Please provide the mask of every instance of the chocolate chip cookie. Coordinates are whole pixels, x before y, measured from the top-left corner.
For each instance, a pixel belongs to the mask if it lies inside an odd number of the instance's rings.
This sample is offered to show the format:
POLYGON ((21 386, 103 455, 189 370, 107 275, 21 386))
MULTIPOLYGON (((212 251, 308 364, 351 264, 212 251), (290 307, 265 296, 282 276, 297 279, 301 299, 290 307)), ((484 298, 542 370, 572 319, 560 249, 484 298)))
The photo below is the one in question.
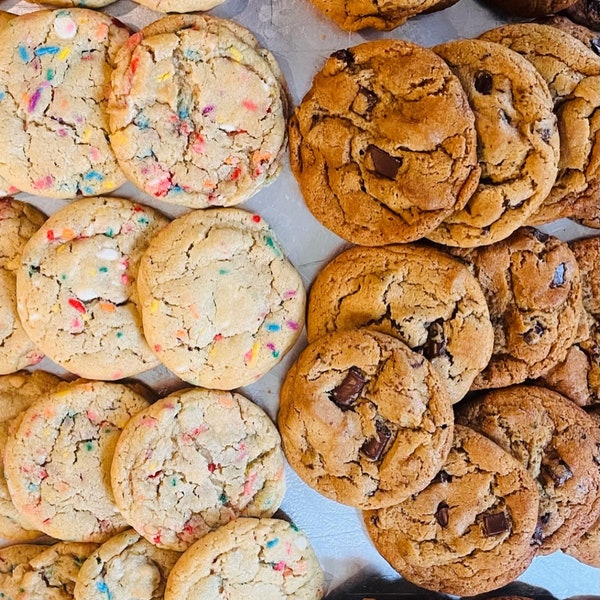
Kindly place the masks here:
POLYGON ((568 33, 582 42, 600 56, 600 31, 595 31, 584 25, 576 23, 567 17, 559 15, 555 15, 538 20, 540 23, 558 28, 568 33))
POLYGON ((552 14, 559 12, 570 7, 577 0, 487 0, 488 3, 498 7, 509 14, 524 17, 534 17, 552 14))
POLYGON ((591 28, 600 32, 600 3, 596 0, 576 0, 566 11, 567 16, 568 16, 576 22, 591 28))

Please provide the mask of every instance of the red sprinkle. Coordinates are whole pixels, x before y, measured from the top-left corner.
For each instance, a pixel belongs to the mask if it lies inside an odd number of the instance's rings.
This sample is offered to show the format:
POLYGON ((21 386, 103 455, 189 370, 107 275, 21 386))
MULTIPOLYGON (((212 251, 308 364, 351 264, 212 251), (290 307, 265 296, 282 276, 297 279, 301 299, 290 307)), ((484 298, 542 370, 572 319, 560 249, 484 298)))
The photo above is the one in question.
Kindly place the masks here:
POLYGON ((47 240, 50 241, 54 241, 55 239, 54 233, 52 229, 51 229, 47 231, 46 236, 47 240))
POLYGON ((155 352, 161 352, 162 348, 162 346, 158 344, 155 344, 154 347, 155 352))
POLYGON ((161 542, 161 536, 162 535, 158 534, 153 537, 153 543, 156 544, 160 544, 161 542))
POLYGON ((286 567, 286 563, 283 561, 279 561, 279 562, 274 564, 273 566, 274 570, 279 571, 284 571, 286 567))
POLYGON ((83 314, 86 313, 86 309, 82 302, 77 299, 73 298, 68 299, 68 304, 73 308, 79 312, 83 314))
POLYGON ((216 463, 209 463, 208 465, 208 469, 210 473, 213 473, 216 469, 217 468, 215 464, 216 463))
POLYGON ((130 70, 132 74, 135 74, 139 65, 140 60, 138 56, 135 56, 131 61, 130 66, 130 70))
POLYGON ((247 99, 242 102, 243 106, 247 109, 251 111, 255 111, 257 110, 257 106, 252 100, 248 99, 247 99))
POLYGON ((222 334, 219 333, 214 336, 214 341, 219 341, 223 339, 223 338, 222 334))
POLYGON ((252 216, 252 220, 256 223, 260 222, 261 221, 261 217, 260 216, 255 214, 255 215, 252 216))
POLYGON ((237 166, 232 172, 230 178, 232 181, 236 181, 240 176, 242 172, 242 171, 241 167, 237 166))

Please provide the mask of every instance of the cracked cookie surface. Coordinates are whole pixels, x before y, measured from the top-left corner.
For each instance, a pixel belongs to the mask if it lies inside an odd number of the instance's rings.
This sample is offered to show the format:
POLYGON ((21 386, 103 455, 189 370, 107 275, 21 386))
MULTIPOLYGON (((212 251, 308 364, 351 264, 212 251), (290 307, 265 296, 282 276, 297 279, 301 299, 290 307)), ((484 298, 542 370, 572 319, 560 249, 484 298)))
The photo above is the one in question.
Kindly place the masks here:
POLYGON ((279 600, 286 598, 301 600, 318 600, 324 595, 324 576, 316 556, 306 535, 288 522, 277 519, 260 519, 238 518, 206 536, 189 549, 174 567, 168 579, 165 600, 193 600, 197 598, 209 598, 235 600, 245 600, 250 597, 259 597, 263 600, 279 600))
POLYGON ((154 209, 124 199, 109 197, 79 199, 52 215, 26 245, 17 277, 18 312, 24 328, 33 341, 54 361, 73 373, 85 378, 115 380, 138 374, 157 366, 159 362, 144 339, 136 283, 139 260, 150 241, 169 221, 154 209), (120 356, 115 364, 115 353, 120 356))
POLYGON ((571 544, 581 537, 600 515, 600 449, 596 424, 585 411, 561 395, 548 389, 534 386, 513 386, 489 392, 479 399, 459 406, 456 414, 457 422, 475 428, 512 454, 536 480, 540 492, 539 515, 539 528, 536 534, 536 542, 540 544, 539 553, 548 554, 571 544))
POLYGON ((556 178, 559 158, 559 135, 548 86, 530 62, 516 53, 496 43, 473 39, 451 41, 433 48, 448 64, 463 86, 475 115, 475 124, 478 135, 478 153, 481 175, 478 188, 463 209, 449 216, 427 237, 436 242, 452 246, 467 247, 486 245, 504 239, 526 222, 527 218, 538 209, 549 193, 556 178))
POLYGON ((124 430, 119 440, 111 470, 111 480, 117 504, 128 522, 149 541, 161 548, 183 551, 208 532, 240 516, 269 517, 278 509, 285 491, 284 463, 280 437, 274 424, 262 409, 240 394, 201 389, 189 389, 169 395, 134 417, 124 430))
POLYGON ((164 596, 165 584, 169 573, 181 553, 158 548, 133 530, 128 530, 115 536, 103 544, 88 557, 79 570, 73 596, 75 600, 102 600, 113 599, 162 600, 164 596))
POLYGON ((485 298, 480 285, 460 262, 442 251, 423 246, 406 244, 381 248, 351 248, 341 253, 322 269, 313 283, 310 292, 307 317, 307 333, 310 343, 328 332, 365 326, 390 334, 406 343, 410 348, 421 352, 429 359, 448 389, 452 402, 458 402, 468 391, 473 380, 488 363, 493 348, 493 331, 485 298))
POLYGON ((156 11, 168 13, 176 12, 179 13, 188 13, 196 11, 207 11, 222 3, 225 0, 134 0, 136 3, 156 11))
POLYGON ((560 156, 557 179, 550 193, 541 206, 528 220, 528 224, 535 225, 566 217, 573 218, 588 226, 600 228, 600 210, 598 200, 600 193, 600 57, 574 37, 552 26, 532 23, 514 23, 485 32, 481 38, 500 43, 521 54, 534 65, 548 85, 554 102, 554 109, 557 116, 560 139, 560 156))
POLYGON ((580 273, 575 257, 565 242, 529 227, 519 229, 507 239, 490 246, 465 250, 453 249, 452 253, 461 258, 479 281, 486 297, 494 333, 493 353, 488 365, 473 381, 472 389, 503 387, 541 376, 564 359, 570 346, 575 341, 582 312, 580 273))
POLYGON ((19 590, 16 584, 21 574, 26 567, 28 562, 36 556, 49 548, 45 545, 37 544, 17 544, 0 548, 0 589, 4 595, 9 600, 17 595, 19 590))
POLYGON ((274 58, 261 48, 250 32, 223 19, 198 15, 164 17, 130 38, 119 54, 117 68, 113 74, 109 104, 111 142, 122 168, 133 183, 150 195, 163 201, 197 208, 240 204, 273 179, 280 169, 281 154, 286 142, 285 106, 279 70, 274 71, 274 58))
POLYGON ((479 178, 474 117, 460 83, 443 60, 428 49, 400 40, 380 40, 334 52, 315 76, 312 86, 291 118, 289 127, 291 168, 298 181, 308 208, 321 223, 350 242, 368 246, 416 240, 430 232, 451 213, 462 208, 475 190, 479 178))
POLYGON ((233 208, 220 208, 194 211, 175 220, 154 237, 142 258, 138 274, 138 289, 142 310, 144 332, 151 347, 163 363, 178 376, 191 384, 213 389, 233 389, 253 382, 277 364, 298 338, 304 325, 305 292, 300 275, 284 256, 270 227, 259 215, 233 208))
POLYGON ((450 397, 439 377, 427 360, 394 337, 366 329, 325 334, 307 347, 288 372, 281 391, 278 423, 287 459, 299 476, 314 489, 333 500, 362 509, 374 509, 394 504, 423 489, 441 468, 450 450, 454 422, 450 397))
POLYGON ((531 542, 536 526, 539 498, 536 483, 518 461, 489 439, 467 427, 456 425, 453 446, 441 471, 427 488, 400 504, 374 511, 364 511, 364 518, 368 533, 378 550, 403 577, 416 584, 433 590, 456 595, 472 595, 496 589, 518 577, 527 567, 535 555, 536 547, 531 542))
POLYGON ((145 399, 123 384, 78 380, 71 383, 63 383, 24 412, 20 422, 8 439, 4 458, 5 473, 12 499, 20 512, 39 530, 58 539, 101 542, 127 527, 115 504, 109 480, 110 466, 118 436, 129 419, 149 404, 145 399))

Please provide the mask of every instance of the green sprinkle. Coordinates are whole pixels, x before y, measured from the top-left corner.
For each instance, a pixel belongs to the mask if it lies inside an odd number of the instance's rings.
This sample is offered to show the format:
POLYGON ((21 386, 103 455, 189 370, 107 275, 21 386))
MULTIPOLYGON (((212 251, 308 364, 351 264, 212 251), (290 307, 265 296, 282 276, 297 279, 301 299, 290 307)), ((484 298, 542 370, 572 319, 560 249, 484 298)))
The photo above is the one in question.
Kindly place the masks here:
POLYGON ((219 275, 224 275, 229 273, 229 270, 224 268, 220 268, 222 269, 219 269, 219 275))
POLYGON ((54 69, 48 68, 46 72, 46 77, 47 81, 52 81, 54 78, 55 74, 54 69))
POLYGON ((122 331, 118 331, 116 334, 117 339, 118 338, 122 338, 123 337, 123 333, 122 331))
POLYGON ((171 480, 171 484, 174 488, 177 484, 177 479, 176 477, 172 477, 171 480))
POLYGON ((85 443, 85 448, 87 451, 91 451, 94 449, 94 445, 93 442, 89 442, 89 441, 85 443))
POLYGON ((226 504, 228 501, 228 499, 225 493, 222 493, 219 498, 219 500, 222 504, 226 504))
POLYGON ((138 218, 138 222, 142 224, 147 224, 149 223, 149 219, 145 216, 142 216, 138 218))
POLYGON ((105 273, 109 271, 108 267, 104 266, 98 268, 99 272, 105 273))
POLYGON ((67 277, 67 275, 63 273, 63 274, 60 275, 60 279, 63 281, 66 281, 67 277))
POLYGON ((111 238, 114 236, 114 232, 112 228, 108 228, 104 235, 111 238))
POLYGON ((298 531, 299 531, 299 528, 294 524, 296 523, 290 522, 290 525, 293 530, 298 531))
POLYGON ((272 356, 275 358, 278 358, 280 354, 280 351, 276 350, 272 352, 272 356))

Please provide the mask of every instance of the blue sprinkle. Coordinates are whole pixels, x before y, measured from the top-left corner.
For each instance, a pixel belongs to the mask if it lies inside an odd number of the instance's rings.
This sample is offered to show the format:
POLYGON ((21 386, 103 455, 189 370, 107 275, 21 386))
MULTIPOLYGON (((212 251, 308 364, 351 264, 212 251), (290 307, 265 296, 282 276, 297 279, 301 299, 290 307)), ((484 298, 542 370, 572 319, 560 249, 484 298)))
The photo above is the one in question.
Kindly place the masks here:
POLYGON ((96 589, 101 593, 105 593, 107 597, 108 600, 112 600, 113 596, 105 582, 100 581, 96 583, 96 589))
POLYGON ((24 62, 28 62, 31 58, 29 51, 25 46, 19 45, 18 48, 18 52, 20 57, 24 62))
POLYGON ((178 185, 175 185, 171 187, 169 191, 172 192, 183 192, 183 188, 182 187, 178 185))
POLYGON ((39 485, 36 484, 32 482, 31 481, 28 485, 28 491, 36 491, 39 489, 39 485))
POLYGON ((193 60, 199 60, 200 56, 198 52, 196 50, 190 49, 185 49, 184 52, 184 57, 193 60))
POLYGON ((148 119, 145 115, 141 114, 134 119, 134 124, 141 129, 145 129, 147 128, 149 124, 149 120, 148 119))
POLYGON ((274 538, 273 540, 269 540, 266 544, 268 548, 272 548, 273 547, 279 542, 279 538, 274 538))
POLYGON ((0 101, 4 99, 5 99, 6 95, 6 93, 4 92, 0 92, 0 101))
POLYGON ((185 119, 189 117, 189 112, 188 108, 184 106, 180 106, 178 109, 178 115, 179 119, 185 119))
POLYGON ((95 193, 93 188, 89 186, 86 186, 82 188, 82 192, 87 195, 94 195, 94 193, 95 193))
POLYGON ((49 55, 53 55, 57 54, 60 50, 60 46, 41 46, 34 51, 34 54, 37 56, 49 55))
POLYGON ((281 327, 279 324, 273 323, 267 323, 266 326, 267 331, 272 332, 280 331, 281 327))
POLYGON ((99 181, 103 180, 104 177, 100 172, 93 170, 91 171, 90 171, 84 175, 84 179, 88 181, 91 180, 95 180, 99 181))

